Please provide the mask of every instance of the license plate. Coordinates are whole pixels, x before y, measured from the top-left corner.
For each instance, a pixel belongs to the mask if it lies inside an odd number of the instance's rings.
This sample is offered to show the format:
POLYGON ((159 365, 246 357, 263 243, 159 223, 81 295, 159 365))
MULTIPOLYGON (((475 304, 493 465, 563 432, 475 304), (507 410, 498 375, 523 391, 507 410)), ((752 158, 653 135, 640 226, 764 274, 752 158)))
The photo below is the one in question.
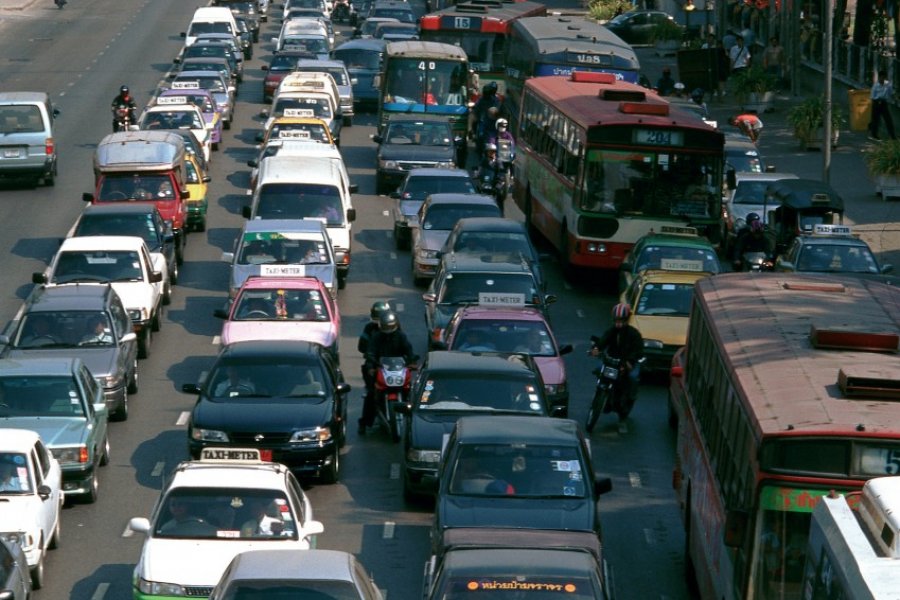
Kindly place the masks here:
POLYGON ((271 462, 273 461, 273 451, 269 450, 261 449, 260 452, 260 457, 262 461, 271 462))
POLYGON ((608 379, 616 379, 618 375, 618 369, 614 368, 615 367, 604 366, 603 371, 603 376, 608 379))
POLYGON ((18 148, 14 148, 10 149, 4 149, 3 154, 4 158, 17 158, 20 156, 20 152, 18 148))

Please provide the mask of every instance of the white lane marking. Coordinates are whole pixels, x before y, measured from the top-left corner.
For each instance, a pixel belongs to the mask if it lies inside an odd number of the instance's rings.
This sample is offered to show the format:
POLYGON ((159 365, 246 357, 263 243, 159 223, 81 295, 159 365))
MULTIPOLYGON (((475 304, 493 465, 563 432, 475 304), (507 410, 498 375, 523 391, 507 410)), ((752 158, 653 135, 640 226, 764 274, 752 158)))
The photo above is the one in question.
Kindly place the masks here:
POLYGON ((165 461, 161 461, 156 463, 156 464, 151 472, 151 477, 157 477, 161 476, 165 466, 165 461))
POLYGON ((584 313, 582 309, 577 309, 576 311, 576 315, 580 318, 584 318, 585 317, 584 313))
POLYGON ((643 486, 642 485, 641 479, 639 474, 635 472, 629 472, 628 476, 630 485, 635 488, 639 488, 643 486))
POLYGON ((110 585, 109 583, 100 583, 97 587, 95 593, 91 596, 91 600, 102 600, 105 596, 108 589, 110 585))
POLYGON ((396 277, 393 277, 393 281, 394 285, 398 285, 396 286, 402 285, 402 277, 398 276, 394 276, 396 277))
POLYGON ((175 424, 181 426, 186 425, 189 419, 190 414, 187 410, 180 413, 180 414, 175 424))
POLYGON ((212 345, 220 345, 221 343, 221 336, 219 335, 217 335, 212 338, 212 345))
POLYGON ((405 304, 401 303, 397 303, 395 312, 404 312, 405 308, 405 304))
POLYGON ((400 463, 392 463, 390 467, 390 473, 389 477, 391 480, 395 480, 399 479, 400 471, 400 463))
POLYGON ((395 531, 396 523, 387 520, 384 524, 382 539, 393 539, 395 531))
POLYGON ((396 260, 398 258, 397 253, 392 251, 389 255, 392 260, 396 260))
POLYGON ((651 529, 646 529, 646 527, 643 531, 645 539, 647 545, 653 545, 654 543, 654 535, 651 529))
POLYGON ((390 216, 390 212, 387 210, 383 210, 382 212, 383 216, 390 216))
POLYGON ((121 537, 126 538, 132 537, 134 535, 134 531, 130 528, 130 524, 128 524, 123 532, 122 531, 121 537))

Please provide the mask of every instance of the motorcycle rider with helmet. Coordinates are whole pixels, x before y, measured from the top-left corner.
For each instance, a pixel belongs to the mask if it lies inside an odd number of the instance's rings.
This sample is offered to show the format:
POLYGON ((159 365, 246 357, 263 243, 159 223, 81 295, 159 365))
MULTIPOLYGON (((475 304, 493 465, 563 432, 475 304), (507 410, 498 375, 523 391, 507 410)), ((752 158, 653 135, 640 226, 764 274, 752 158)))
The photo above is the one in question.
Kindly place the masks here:
POLYGON ((111 108, 113 115, 113 132, 119 131, 119 122, 116 114, 118 109, 123 108, 128 110, 128 115, 130 123, 134 124, 136 121, 135 113, 136 105, 127 85, 121 85, 119 94, 115 96, 111 104, 111 108))
POLYGON ((692 101, 703 109, 704 118, 708 117, 708 109, 707 105, 704 101, 704 90, 701 88, 695 88, 691 93, 691 97, 692 101))
POLYGON ((772 242, 764 233, 764 227, 761 219, 757 219, 749 223, 749 233, 739 237, 736 242, 733 263, 734 271, 741 271, 747 265, 744 265, 744 255, 747 253, 764 253, 766 263, 771 263, 773 252, 772 242))
POLYGON ((403 357, 407 364, 413 364, 416 359, 411 345, 405 334, 401 329, 399 318, 396 313, 388 308, 380 313, 378 320, 377 330, 372 331, 371 337, 366 344, 365 361, 363 366, 367 379, 367 391, 363 409, 363 413, 359 421, 358 433, 363 436, 366 432, 366 428, 373 425, 377 411, 374 384, 376 376, 376 370, 379 366, 382 357, 403 357), (371 393, 368 386, 371 380, 371 393))
POLYGON ((500 101, 497 96, 498 86, 496 82, 491 82, 482 87, 482 94, 471 110, 469 125, 469 134, 470 138, 474 139, 478 156, 481 156, 484 144, 486 140, 485 134, 490 109, 495 108, 495 114, 499 114, 500 101))
POLYGON ((511 163, 515 156, 515 141, 513 136, 509 131, 509 124, 507 119, 503 118, 498 118, 495 123, 496 133, 486 142, 497 144, 497 141, 504 140, 509 142, 510 154, 509 160, 511 163))
MULTIPOLYGON (((621 401, 624 405, 616 407, 607 404, 604 408, 604 412, 616 411, 619 416, 619 432, 625 432, 625 422, 637 398, 641 361, 643 357, 643 339, 641 333, 627 322, 631 315, 631 307, 625 303, 618 303, 612 309, 612 315, 614 323, 598 338, 592 337, 593 345, 590 351, 590 356, 599 357, 605 352, 609 357, 618 359, 622 361, 621 365, 622 373, 627 376, 622 380, 621 401)), ((585 429, 590 433, 594 427, 592 423, 585 429)))
POLYGON ((476 180, 481 188, 480 190, 482 194, 489 194, 494 196, 502 215, 503 209, 503 200, 501 187, 501 183, 505 177, 504 165, 499 161, 497 154, 497 145, 492 142, 488 142, 484 148, 484 155, 481 163, 477 168, 475 172, 476 180))
MULTIPOLYGON (((370 320, 366 324, 358 339, 357 350, 365 357, 371 344, 372 339, 379 327, 379 318, 385 312, 393 310, 389 302, 385 301, 377 301, 371 306, 370 313, 370 320)), ((363 405, 363 413, 364 417, 359 419, 360 427, 360 432, 364 433, 364 429, 363 423, 366 415, 371 412, 372 417, 367 419, 370 424, 374 418, 374 388, 375 380, 364 362, 361 366, 361 371, 365 386, 365 393, 363 405)))

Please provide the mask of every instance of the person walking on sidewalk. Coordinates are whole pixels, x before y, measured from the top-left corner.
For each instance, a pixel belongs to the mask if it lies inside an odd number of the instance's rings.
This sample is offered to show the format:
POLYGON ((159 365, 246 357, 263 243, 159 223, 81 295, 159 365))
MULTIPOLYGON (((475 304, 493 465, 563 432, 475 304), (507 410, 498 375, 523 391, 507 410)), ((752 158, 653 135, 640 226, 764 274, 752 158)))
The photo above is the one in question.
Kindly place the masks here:
POLYGON ((884 118, 885 124, 889 135, 891 139, 896 139, 893 122, 888 103, 894 96, 894 91, 891 83, 887 79, 887 75, 886 71, 882 70, 878 72, 878 77, 876 82, 871 89, 872 111, 871 121, 869 127, 870 137, 875 140, 879 140, 878 132, 881 119, 884 118))
POLYGON ((750 64, 751 56, 749 49, 744 44, 744 38, 740 35, 736 35, 736 44, 730 49, 729 54, 732 73, 738 73, 748 68, 750 64))

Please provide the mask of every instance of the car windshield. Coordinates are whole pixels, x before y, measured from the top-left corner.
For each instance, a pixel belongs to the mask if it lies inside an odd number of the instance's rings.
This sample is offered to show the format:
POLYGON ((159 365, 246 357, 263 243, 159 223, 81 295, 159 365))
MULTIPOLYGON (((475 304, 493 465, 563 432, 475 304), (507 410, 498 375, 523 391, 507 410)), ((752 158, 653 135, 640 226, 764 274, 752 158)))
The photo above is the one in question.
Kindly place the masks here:
POLYGON ((318 600, 359 600, 360 594, 352 582, 335 580, 291 580, 288 576, 281 580, 275 579, 265 579, 242 582, 243 581, 232 582, 222 596, 222 600, 259 600, 263 597, 267 600, 295 600, 299 599, 318 600))
POLYGON ((643 288, 634 310, 637 315, 685 317, 689 316, 694 286, 694 283, 647 283, 643 288))
POLYGON ((524 376, 504 376, 493 373, 478 374, 473 372, 457 373, 439 373, 428 373, 418 403, 418 410, 483 411, 512 411, 544 415, 546 411, 534 377, 524 376))
POLYGON ((697 248, 681 246, 649 245, 643 249, 635 262, 634 268, 635 272, 651 269, 660 269, 699 272, 718 273, 719 269, 718 258, 712 249, 697 248))
POLYGON ((346 72, 343 68, 337 67, 316 67, 310 66, 308 67, 302 67, 295 70, 299 72, 323 72, 331 74, 338 86, 345 86, 350 85, 349 79, 347 77, 346 72))
POLYGON ((874 257, 868 248, 862 246, 817 244, 804 247, 800 253, 796 267, 797 271, 818 272, 879 273, 879 269, 874 257))
POLYGON ((393 18, 405 23, 415 23, 416 20, 413 12, 409 10, 399 9, 393 9, 377 8, 371 16, 378 18, 393 18))
POLYGON ((275 54, 273 57, 269 67, 269 71, 293 71, 299 59, 297 56, 275 54))
POLYGON ((146 113, 141 124, 142 129, 150 130, 161 129, 204 129, 205 125, 200 115, 193 111, 160 111, 146 113))
POLYGON ((20 453, 4 452, 0 452, 0 495, 11 495, 26 494, 31 492, 31 476, 28 461, 26 455, 20 453))
POLYGON ((298 398, 308 398, 316 402, 324 401, 327 397, 325 384, 326 378, 321 366, 314 357, 278 357, 273 356, 256 359, 237 359, 218 364, 210 374, 206 393, 214 402, 241 402, 263 399, 271 405, 272 399, 281 399, 287 403, 298 398))
POLYGON ((318 37, 305 37, 303 38, 291 38, 285 39, 281 49, 286 50, 303 50, 317 54, 328 53, 329 49, 327 39, 318 37))
POLYGON ((213 539, 217 541, 237 540, 245 542, 249 538, 264 540, 297 540, 297 519, 283 491, 272 489, 213 488, 179 487, 172 490, 167 494, 157 512, 153 535, 157 538, 202 539, 213 539))
POLYGON ((348 69, 355 69, 376 70, 380 69, 383 53, 379 51, 372 50, 350 49, 336 50, 334 54, 336 58, 343 61, 348 69))
POLYGON ((183 55, 184 58, 205 57, 217 57, 229 59, 231 58, 231 54, 228 48, 224 46, 215 46, 204 44, 195 44, 186 48, 183 55))
POLYGON ((384 138, 388 144, 406 144, 430 146, 450 146, 453 142, 449 127, 444 124, 433 124, 421 122, 405 121, 389 124, 384 138))
POLYGON ((115 342, 109 318, 104 311, 43 311, 26 313, 12 341, 15 347, 21 349, 46 348, 73 348, 81 346, 113 346, 115 342))
POLYGON ((532 276, 528 273, 453 273, 448 274, 438 295, 438 303, 447 305, 460 304, 489 304, 509 306, 534 305, 542 304, 532 276))
POLYGON ((196 37, 202 34, 215 33, 233 33, 229 23, 223 21, 221 22, 196 22, 192 23, 187 35, 190 37, 196 37))
POLYGON ((499 210, 495 204, 489 204, 479 205, 475 204, 455 205, 446 205, 432 204, 425 213, 422 227, 426 230, 438 230, 451 231, 459 219, 473 217, 485 217, 500 216, 499 210))
POLYGON ((491 319, 491 320, 472 319, 468 320, 463 319, 459 324, 452 336, 450 350, 471 351, 490 351, 524 353, 534 356, 557 356, 556 349, 545 322, 536 320, 532 321, 491 319))
POLYGON ((763 173, 763 166, 757 152, 752 150, 746 151, 742 149, 738 150, 730 150, 726 148, 725 155, 726 165, 726 169, 731 169, 737 172, 763 173))
POLYGON ((0 417, 85 417, 85 412, 75 380, 70 376, 39 376, 11 376, 0 378, 0 417))
MULTIPOLYGON (((236 301, 236 309, 233 313, 233 319, 239 321, 301 321, 328 322, 330 318, 327 306, 319 290, 290 289, 253 289, 242 292, 236 301)), ((312 246, 315 253, 314 242, 308 242, 312 246)))
POLYGON ((301 219, 306 218, 323 219, 328 226, 340 226, 344 223, 340 192, 336 186, 298 183, 276 183, 263 185, 259 192, 256 213, 256 218, 267 219, 301 219))
POLYGON ((499 496, 529 498, 586 498, 589 490, 585 484, 586 470, 577 447, 573 446, 511 444, 464 444, 459 447, 452 465, 449 492, 453 495, 480 496, 499 496))
MULTIPOLYGON (((113 201, 138 200, 169 201, 175 201, 174 189, 171 177, 167 174, 145 174, 141 175, 124 174, 120 175, 103 175, 98 194, 98 201, 102 202, 113 201)), ((136 234, 122 234, 126 235, 138 235, 136 234)))
POLYGON ((60 254, 53 272, 52 283, 60 284, 82 282, 116 282, 141 281, 143 277, 140 258, 137 251, 97 251, 66 251, 60 254))
POLYGON ((540 574, 532 575, 519 570, 505 572, 494 569, 479 569, 478 573, 473 575, 450 575, 441 580, 435 597, 445 600, 519 600, 523 598, 530 600, 590 600, 606 596, 599 585, 584 576, 556 576, 540 574))
POLYGON ((293 117, 316 117, 325 120, 332 119, 332 114, 331 107, 327 98, 323 97, 318 98, 314 97, 287 97, 279 96, 271 114, 274 117, 288 116, 293 117))
MULTIPOLYGON (((767 181, 741 181, 737 184, 732 201, 733 204, 739 204, 762 205, 766 199, 766 189, 773 182, 767 181)), ((774 200, 769 199, 768 204, 775 208, 777 204, 774 200)))
POLYGON ((243 237, 237 263, 247 265, 280 264, 330 264, 327 246, 323 240, 305 239, 290 239, 274 234, 247 233, 243 237))
POLYGON ((190 78, 186 78, 183 80, 176 77, 175 82, 179 82, 183 81, 188 82, 196 82, 199 87, 207 90, 213 93, 227 93, 227 86, 221 78, 217 77, 191 76, 190 78))
POLYGON ((512 256, 521 256, 528 260, 535 259, 535 253, 530 241, 525 234, 512 232, 462 231, 455 239, 451 251, 462 254, 489 254, 493 256, 501 255, 512 256))
POLYGON ((465 177, 415 176, 411 174, 407 179, 403 187, 402 198, 408 200, 424 200, 429 194, 440 193, 476 193, 474 185, 469 177, 465 177))
POLYGON ((141 237, 147 244, 151 251, 158 249, 159 243, 159 237, 152 214, 146 213, 129 215, 103 214, 84 214, 79 222, 74 236, 103 236, 108 235, 141 237))

